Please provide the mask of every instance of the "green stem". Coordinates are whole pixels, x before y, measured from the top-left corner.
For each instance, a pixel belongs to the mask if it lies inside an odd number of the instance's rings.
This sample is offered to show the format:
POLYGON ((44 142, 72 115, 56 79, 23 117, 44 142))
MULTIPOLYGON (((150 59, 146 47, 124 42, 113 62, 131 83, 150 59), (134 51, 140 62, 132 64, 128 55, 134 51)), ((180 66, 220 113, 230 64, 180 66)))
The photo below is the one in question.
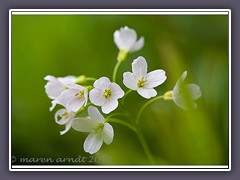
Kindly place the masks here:
POLYGON ((122 102, 121 100, 122 105, 124 105, 125 99, 127 95, 131 92, 132 92, 132 90, 128 90, 125 94, 123 98, 122 97, 122 102))
POLYGON ((163 96, 158 96, 148 101, 143 105, 138 113, 136 121, 136 124, 139 124, 140 119, 143 112, 146 107, 153 102, 159 99, 161 99, 165 96, 161 95, 163 96))
MULTIPOLYGON (((149 151, 148 144, 146 142, 142 133, 140 130, 140 128, 137 129, 137 128, 126 122, 115 118, 111 118, 108 116, 105 120, 105 122, 110 122, 117 123, 123 125, 128 128, 135 132, 139 140, 144 152, 149 160, 151 164, 154 164, 154 160, 153 155, 152 156, 150 149, 149 151)), ((115 113, 118 114, 120 113, 115 113)), ((113 113, 112 115, 114 115, 113 113)))
POLYGON ((155 162, 152 154, 149 149, 147 144, 141 131, 140 132, 140 128, 138 128, 136 132, 137 136, 138 137, 141 144, 145 153, 151 164, 155 164, 155 162))
POLYGON ((119 67, 121 63, 121 61, 117 61, 117 62, 114 68, 112 80, 114 81, 112 82, 116 82, 116 75, 119 67))
POLYGON ((130 116, 128 114, 118 113, 115 113, 111 114, 104 119, 106 120, 114 116, 128 116, 126 117, 130 116))
POLYGON ((114 118, 109 118, 104 120, 106 121, 104 122, 111 122, 120 124, 125 126, 126 127, 127 127, 137 133, 137 132, 136 128, 131 125, 128 123, 124 121, 114 118))
POLYGON ((91 101, 90 103, 89 101, 86 106, 88 107, 88 106, 92 105, 91 101))

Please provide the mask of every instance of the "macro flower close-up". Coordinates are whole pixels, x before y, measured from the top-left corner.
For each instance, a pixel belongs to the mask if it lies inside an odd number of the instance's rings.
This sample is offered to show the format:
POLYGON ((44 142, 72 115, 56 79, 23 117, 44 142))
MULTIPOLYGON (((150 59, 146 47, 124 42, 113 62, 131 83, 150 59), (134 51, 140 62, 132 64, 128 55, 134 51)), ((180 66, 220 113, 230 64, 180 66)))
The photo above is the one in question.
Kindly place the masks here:
POLYGON ((173 101, 180 107, 184 109, 187 109, 188 107, 193 108, 197 108, 197 104, 192 100, 196 100, 201 97, 201 91, 199 86, 195 84, 184 84, 184 80, 186 79, 187 75, 187 71, 184 71, 182 75, 178 80, 176 84, 173 89, 173 101), (184 97, 184 91, 185 93, 187 97, 184 97), (188 105, 188 101, 190 101, 189 103, 188 105))
POLYGON ((132 72, 125 72, 123 75, 123 82, 126 87, 132 90, 136 91, 143 97, 147 99, 157 96, 157 92, 154 88, 162 84, 166 79, 165 71, 161 69, 155 70, 151 72, 147 73, 147 63, 143 56, 142 58, 142 56, 139 57, 133 61, 132 66, 132 72))
POLYGON ((114 110, 118 107, 118 99, 123 97, 124 96, 124 92, 118 84, 113 82, 110 82, 109 78, 105 77, 102 77, 97 80, 96 80, 93 85, 94 87, 95 88, 90 91, 89 96, 90 100, 94 105, 101 106, 103 113, 107 114, 114 110))
POLYGON ((184 71, 180 78, 178 80, 172 91, 168 91, 165 95, 165 99, 169 100, 172 99, 176 105, 182 108, 183 109, 187 109, 191 108, 195 109, 197 108, 197 104, 192 100, 196 100, 201 97, 201 91, 199 86, 195 84, 191 83, 192 84, 184 84, 184 80, 186 79, 187 75, 187 71, 184 71))
POLYGON ((52 106, 50 107, 50 111, 52 111, 56 105, 57 104, 59 103, 59 99, 62 93, 68 86, 69 85, 74 84, 75 78, 74 76, 60 77, 57 78, 53 76, 49 75, 43 78, 48 81, 46 85, 45 86, 45 91, 49 98, 53 100, 52 102, 52 106))
POLYGON ((79 117, 74 119, 72 126, 75 130, 82 132, 89 132, 89 134, 85 140, 83 145, 85 152, 92 154, 96 153, 102 146, 103 142, 105 142, 108 146, 113 140, 114 134, 114 130, 110 124, 105 122, 105 118, 102 115, 98 110, 98 109, 92 106, 88 106, 88 113, 91 119, 87 118, 83 118, 79 117))
POLYGON ((88 99, 88 89, 80 85, 74 84, 68 86, 68 89, 67 89, 63 92, 62 93, 60 97, 59 96, 59 101, 61 105, 65 106, 68 111, 70 111, 77 112, 83 105, 86 106, 88 99))
POLYGON ((144 45, 144 38, 142 37, 141 36, 139 40, 137 40, 137 34, 135 30, 130 28, 126 26, 125 26, 114 32, 114 42, 120 51, 119 52, 118 59, 119 61, 124 60, 126 55, 130 52, 134 52, 140 50, 144 45))
POLYGON ((65 130, 61 131, 60 132, 61 136, 62 135, 68 132, 70 129, 72 125, 73 119, 74 118, 76 113, 72 112, 67 111, 69 110, 63 109, 59 109, 55 114, 55 122, 60 125, 65 125, 65 130))

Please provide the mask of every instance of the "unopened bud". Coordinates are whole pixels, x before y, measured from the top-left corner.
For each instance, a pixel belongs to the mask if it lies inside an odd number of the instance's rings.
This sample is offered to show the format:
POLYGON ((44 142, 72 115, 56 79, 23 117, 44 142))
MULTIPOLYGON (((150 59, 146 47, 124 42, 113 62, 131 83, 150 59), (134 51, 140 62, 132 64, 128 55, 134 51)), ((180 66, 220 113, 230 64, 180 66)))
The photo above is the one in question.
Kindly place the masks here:
POLYGON ((163 99, 166 100, 172 100, 173 98, 173 92, 172 91, 168 91, 164 94, 163 99))

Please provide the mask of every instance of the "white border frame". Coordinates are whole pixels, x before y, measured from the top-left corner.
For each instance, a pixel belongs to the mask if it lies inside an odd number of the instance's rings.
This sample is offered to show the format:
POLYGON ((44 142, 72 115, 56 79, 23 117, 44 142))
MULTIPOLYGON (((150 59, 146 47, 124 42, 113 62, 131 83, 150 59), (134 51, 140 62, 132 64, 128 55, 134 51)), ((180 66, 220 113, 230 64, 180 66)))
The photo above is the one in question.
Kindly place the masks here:
POLYGON ((231 171, 231 10, 229 9, 10 9, 9 12, 9 92, 10 90, 9 97, 9 170, 12 171, 77 171, 231 171), (70 166, 62 165, 64 166, 54 165, 50 166, 48 165, 44 166, 34 165, 12 165, 11 146, 11 100, 12 102, 11 95, 11 58, 11 19, 12 15, 53 15, 58 15, 87 15, 94 15, 98 14, 109 15, 228 15, 229 25, 229 77, 229 140, 229 165, 211 166, 185 166, 181 165, 177 166, 153 166, 149 165, 133 166, 111 166, 93 165, 95 166, 83 165, 70 166))

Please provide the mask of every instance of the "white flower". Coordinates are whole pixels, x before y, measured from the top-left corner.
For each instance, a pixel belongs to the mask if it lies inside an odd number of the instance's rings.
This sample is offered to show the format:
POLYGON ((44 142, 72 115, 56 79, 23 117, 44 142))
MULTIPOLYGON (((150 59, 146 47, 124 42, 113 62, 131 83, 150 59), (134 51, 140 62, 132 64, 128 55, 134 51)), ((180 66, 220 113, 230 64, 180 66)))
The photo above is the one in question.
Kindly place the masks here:
POLYGON ((186 85, 183 83, 187 75, 187 71, 184 71, 184 72, 177 82, 173 89, 173 91, 169 91, 164 94, 164 98, 165 100, 172 99, 176 105, 184 109, 193 108, 193 109, 197 108, 197 104, 192 101, 195 100, 201 97, 201 91, 199 86, 195 84, 188 84, 186 85))
POLYGON ((84 143, 84 148, 85 152, 92 154, 96 153, 101 147, 104 141, 108 145, 113 141, 114 133, 112 126, 108 123, 106 123, 104 118, 97 108, 93 107, 94 106, 89 106, 88 109, 88 113, 90 117, 90 119, 84 118, 75 118, 73 122, 72 127, 76 130, 82 132, 88 132, 90 133, 87 137, 84 143))
POLYGON ((120 30, 116 30, 114 33, 114 41, 119 50, 122 50, 126 52, 134 52, 139 50, 143 47, 144 43, 144 39, 142 36, 137 42, 137 35, 135 30, 133 29, 131 29, 126 26, 124 28, 120 28, 120 30))
POLYGON ((67 86, 71 84, 74 84, 75 78, 74 76, 61 77, 57 78, 53 76, 47 75, 47 76, 43 78, 48 81, 46 85, 45 86, 45 91, 49 98, 53 100, 52 102, 52 106, 50 107, 50 111, 52 111, 56 105, 57 104, 59 103, 58 100, 64 90, 66 90, 67 86))
POLYGON ((147 73, 147 63, 145 59, 141 56, 139 57, 133 61, 132 65, 132 69, 133 73, 129 72, 125 72, 123 75, 123 82, 126 87, 130 89, 135 90, 143 97, 147 99, 154 97, 157 95, 157 91, 153 88, 160 85, 166 80, 165 71, 160 69, 152 71, 153 72, 147 73))
POLYGON ((90 93, 89 97, 91 102, 95 105, 100 106, 102 107, 102 111, 106 114, 107 114, 114 110, 118 107, 118 99, 123 97, 124 96, 124 92, 119 85, 113 82, 109 82, 111 81, 106 77, 101 77, 101 78, 95 81, 93 85, 94 87, 95 88, 91 90, 90 93))
POLYGON ((65 129, 64 131, 60 131, 61 136, 62 135, 69 131, 69 129, 70 129, 72 125, 73 119, 76 113, 67 111, 66 109, 62 109, 58 110, 55 114, 55 122, 60 125, 65 125, 65 129))
POLYGON ((71 84, 73 85, 68 85, 68 89, 62 92, 61 97, 59 97, 59 103, 66 107, 67 110, 70 111, 76 112, 84 105, 86 106, 88 98, 88 89, 82 86, 75 84, 71 84))

